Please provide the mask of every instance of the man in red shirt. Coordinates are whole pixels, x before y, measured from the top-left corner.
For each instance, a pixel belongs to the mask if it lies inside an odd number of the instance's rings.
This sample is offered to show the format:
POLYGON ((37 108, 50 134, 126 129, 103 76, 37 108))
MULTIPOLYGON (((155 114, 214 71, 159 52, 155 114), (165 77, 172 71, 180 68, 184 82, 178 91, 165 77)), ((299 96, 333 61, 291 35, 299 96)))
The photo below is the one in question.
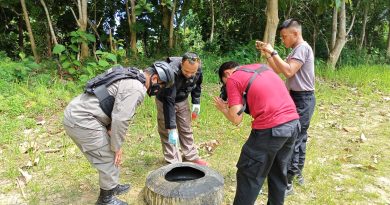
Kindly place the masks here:
POLYGON ((252 130, 247 141, 243 146, 237 165, 237 187, 234 201, 234 205, 247 205, 254 204, 266 177, 268 177, 268 187, 269 191, 268 200, 268 204, 283 204, 287 182, 287 165, 292 153, 294 142, 300 128, 299 117, 294 104, 283 82, 273 70, 269 69, 267 65, 255 64, 240 66, 238 63, 230 61, 221 65, 219 69, 219 76, 222 83, 226 86, 227 102, 218 96, 214 98, 215 104, 218 110, 222 112, 228 120, 238 125, 243 119, 242 110, 251 115, 253 119, 252 124, 252 130))

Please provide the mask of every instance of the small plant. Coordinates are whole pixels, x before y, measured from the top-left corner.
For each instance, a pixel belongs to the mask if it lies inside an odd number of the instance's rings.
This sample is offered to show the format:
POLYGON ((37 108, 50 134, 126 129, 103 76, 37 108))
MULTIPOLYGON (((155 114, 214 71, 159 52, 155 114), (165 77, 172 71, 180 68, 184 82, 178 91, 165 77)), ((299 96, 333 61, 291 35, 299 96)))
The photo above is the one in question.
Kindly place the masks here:
POLYGON ((118 60, 117 56, 123 59, 126 55, 126 51, 120 47, 124 46, 123 45, 123 40, 115 40, 115 44, 121 48, 117 50, 115 48, 112 53, 100 50, 95 51, 96 58, 95 60, 89 59, 82 61, 79 60, 80 48, 80 43, 91 43, 95 42, 95 37, 91 34, 86 33, 82 31, 78 30, 70 33, 71 39, 71 44, 67 45, 57 44, 53 49, 53 53, 59 56, 59 65, 63 70, 62 72, 69 74, 74 78, 79 79, 84 82, 107 69, 110 66, 117 64, 118 60))

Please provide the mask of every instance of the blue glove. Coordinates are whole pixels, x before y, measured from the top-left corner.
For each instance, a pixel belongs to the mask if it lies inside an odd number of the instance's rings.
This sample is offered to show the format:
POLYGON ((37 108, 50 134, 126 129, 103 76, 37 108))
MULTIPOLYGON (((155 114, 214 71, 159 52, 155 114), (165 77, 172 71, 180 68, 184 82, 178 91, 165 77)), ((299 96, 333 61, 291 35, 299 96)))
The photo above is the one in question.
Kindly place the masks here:
POLYGON ((170 129, 168 132, 168 141, 170 144, 177 145, 178 136, 177 131, 176 129, 170 129))
POLYGON ((192 112, 197 114, 198 116, 200 113, 200 104, 193 104, 192 111, 192 112))

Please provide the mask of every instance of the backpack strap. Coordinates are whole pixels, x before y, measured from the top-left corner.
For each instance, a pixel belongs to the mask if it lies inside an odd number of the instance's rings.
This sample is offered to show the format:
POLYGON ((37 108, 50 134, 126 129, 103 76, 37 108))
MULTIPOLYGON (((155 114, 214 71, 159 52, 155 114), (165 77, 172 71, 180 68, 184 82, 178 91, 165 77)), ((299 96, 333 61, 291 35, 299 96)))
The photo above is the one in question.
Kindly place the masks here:
POLYGON ((247 95, 251 86, 253 82, 259 74, 269 69, 263 64, 261 67, 255 70, 250 69, 242 68, 241 67, 237 69, 237 71, 241 71, 254 73, 251 77, 245 90, 243 94, 243 106, 239 112, 238 111, 237 115, 241 115, 244 111, 248 111, 247 113, 249 114, 249 108, 247 105, 247 95))
POLYGON ((121 66, 116 66, 99 75, 87 82, 85 89, 85 93, 88 93, 97 97, 101 108, 106 115, 111 118, 111 115, 113 108, 115 100, 114 96, 110 95, 107 89, 108 86, 117 81, 123 79, 135 79, 139 81, 143 84, 145 84, 145 77, 138 69, 133 67, 125 68, 121 66))

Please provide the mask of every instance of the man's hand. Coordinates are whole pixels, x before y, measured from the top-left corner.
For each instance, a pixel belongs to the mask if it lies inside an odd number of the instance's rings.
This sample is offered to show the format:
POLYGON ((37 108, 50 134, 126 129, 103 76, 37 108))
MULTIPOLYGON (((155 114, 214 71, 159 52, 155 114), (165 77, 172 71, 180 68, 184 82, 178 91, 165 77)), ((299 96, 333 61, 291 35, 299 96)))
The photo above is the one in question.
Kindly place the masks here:
POLYGON ((224 112, 222 113, 228 112, 228 104, 227 102, 223 100, 219 97, 215 96, 217 97, 214 97, 214 103, 216 107, 219 111, 224 112))
POLYGON ((122 153, 122 149, 120 148, 119 150, 115 152, 115 158, 114 163, 116 167, 120 167, 119 166, 121 163, 122 153))
POLYGON ((168 142, 173 145, 177 145, 178 136, 177 131, 176 129, 172 129, 168 130, 168 142))
POLYGON ((256 41, 256 49, 262 52, 263 55, 268 55, 266 54, 270 55, 274 50, 272 46, 271 45, 271 44, 259 41, 256 41))
POLYGON ((200 112, 200 104, 193 104, 192 109, 192 119, 194 120, 199 116, 200 112))

